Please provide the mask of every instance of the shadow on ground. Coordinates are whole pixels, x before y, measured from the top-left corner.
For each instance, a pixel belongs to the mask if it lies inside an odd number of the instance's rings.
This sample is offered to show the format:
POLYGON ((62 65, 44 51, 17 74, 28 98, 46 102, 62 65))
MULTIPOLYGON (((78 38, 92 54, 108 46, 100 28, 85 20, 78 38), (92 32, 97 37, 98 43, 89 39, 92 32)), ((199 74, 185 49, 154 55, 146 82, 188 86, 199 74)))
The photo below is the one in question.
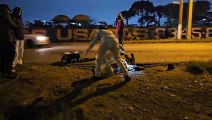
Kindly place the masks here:
POLYGON ((65 63, 64 63, 60 61, 52 63, 52 66, 64 66, 69 65, 73 63, 82 63, 95 61, 95 58, 82 58, 84 59, 80 59, 80 61, 71 62, 65 63))
MULTIPOLYGON (((15 106, 11 108, 6 112, 5 111, 4 118, 6 120, 46 120, 51 118, 61 113, 66 111, 71 110, 75 107, 80 105, 90 99, 94 97, 100 96, 113 91, 117 90, 121 88, 128 83, 126 82, 128 81, 121 81, 118 83, 106 87, 95 89, 97 90, 87 95, 80 98, 78 98, 82 90, 94 83, 100 81, 95 79, 89 78, 91 79, 83 79, 72 83, 72 85, 71 85, 74 89, 63 97, 55 100, 45 100, 41 97, 38 98, 33 101, 30 105, 22 106, 15 106)), ((75 111, 74 115, 75 119, 80 119, 80 120, 84 119, 83 116, 83 109, 79 109, 75 111)))

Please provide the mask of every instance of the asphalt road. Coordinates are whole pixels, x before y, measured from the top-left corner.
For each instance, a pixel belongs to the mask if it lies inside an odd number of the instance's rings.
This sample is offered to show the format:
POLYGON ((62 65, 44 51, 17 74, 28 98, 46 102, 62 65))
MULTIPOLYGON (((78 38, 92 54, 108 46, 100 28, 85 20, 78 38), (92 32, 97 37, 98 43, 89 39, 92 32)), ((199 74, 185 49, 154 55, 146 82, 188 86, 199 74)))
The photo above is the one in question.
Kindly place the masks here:
MULTIPOLYGON (((130 52, 134 54, 136 59, 136 63, 142 64, 163 63, 175 63, 191 61, 193 60, 198 61, 205 61, 212 60, 212 43, 145 43, 141 44, 124 44, 125 52, 126 54, 130 55, 130 52)), ((64 52, 70 52, 79 51, 81 55, 81 58, 94 58, 98 49, 98 44, 96 44, 89 54, 87 56, 83 56, 83 53, 85 50, 89 45, 89 43, 71 43, 67 44, 61 44, 63 45, 52 44, 48 47, 45 47, 33 49, 25 49, 24 58, 24 63, 31 63, 50 64, 61 60, 61 57, 64 52)))

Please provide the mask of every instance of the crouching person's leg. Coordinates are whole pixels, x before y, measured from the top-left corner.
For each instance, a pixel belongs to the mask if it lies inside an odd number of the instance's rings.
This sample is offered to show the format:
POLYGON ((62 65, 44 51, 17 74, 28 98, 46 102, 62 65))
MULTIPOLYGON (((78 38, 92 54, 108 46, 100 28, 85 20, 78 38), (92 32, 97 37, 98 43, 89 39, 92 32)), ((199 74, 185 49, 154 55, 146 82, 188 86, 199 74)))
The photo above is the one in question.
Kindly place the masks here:
POLYGON ((126 81, 132 80, 131 79, 131 77, 130 77, 126 67, 124 65, 121 61, 121 59, 117 59, 116 61, 118 66, 119 66, 120 69, 126 81))
POLYGON ((112 49, 112 53, 114 54, 114 58, 122 73, 125 78, 126 82, 127 81, 131 80, 131 77, 130 77, 127 69, 121 61, 120 54, 119 53, 119 49, 117 46, 117 49, 112 49))
POLYGON ((101 77, 101 67, 103 62, 103 58, 100 57, 102 56, 97 55, 96 60, 94 72, 94 77, 99 78, 101 77))

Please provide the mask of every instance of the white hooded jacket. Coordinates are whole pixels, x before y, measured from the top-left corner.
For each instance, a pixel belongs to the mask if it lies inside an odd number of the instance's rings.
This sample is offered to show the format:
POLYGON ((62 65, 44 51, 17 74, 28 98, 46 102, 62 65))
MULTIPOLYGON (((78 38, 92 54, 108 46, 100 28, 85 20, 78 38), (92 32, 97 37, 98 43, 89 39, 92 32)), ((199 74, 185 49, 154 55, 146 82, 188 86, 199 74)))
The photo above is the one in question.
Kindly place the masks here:
POLYGON ((95 35, 93 39, 90 44, 89 48, 88 48, 89 50, 88 51, 93 48, 94 45, 98 42, 100 42, 100 49, 102 45, 103 46, 105 46, 103 47, 116 45, 120 44, 118 43, 118 39, 116 37, 113 33, 112 31, 106 30, 100 29, 102 30, 97 30, 95 35))

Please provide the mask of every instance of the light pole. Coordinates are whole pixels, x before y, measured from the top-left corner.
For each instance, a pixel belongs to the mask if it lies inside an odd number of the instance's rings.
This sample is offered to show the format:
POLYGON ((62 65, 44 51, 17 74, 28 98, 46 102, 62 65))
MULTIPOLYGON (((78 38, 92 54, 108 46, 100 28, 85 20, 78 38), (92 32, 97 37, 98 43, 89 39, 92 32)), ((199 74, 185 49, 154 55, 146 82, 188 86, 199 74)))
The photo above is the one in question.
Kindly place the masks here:
POLYGON ((190 40, 191 38, 192 22, 192 18, 193 10, 193 0, 189 0, 189 5, 188 12, 188 16, 187 29, 187 40, 190 40))
POLYGON ((183 2, 184 4, 183 0, 180 0, 179 13, 178 22, 178 26, 177 39, 180 40, 182 35, 182 25, 183 11, 183 2))

